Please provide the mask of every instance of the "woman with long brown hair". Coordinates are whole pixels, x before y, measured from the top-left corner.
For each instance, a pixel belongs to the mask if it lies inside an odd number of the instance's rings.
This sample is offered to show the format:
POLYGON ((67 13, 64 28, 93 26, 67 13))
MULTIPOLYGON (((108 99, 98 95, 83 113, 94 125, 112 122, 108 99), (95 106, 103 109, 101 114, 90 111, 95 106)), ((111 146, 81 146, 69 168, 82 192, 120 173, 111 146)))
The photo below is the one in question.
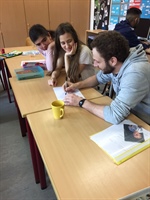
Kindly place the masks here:
POLYGON ((62 67, 65 67, 67 80, 71 81, 72 82, 76 82, 80 80, 83 80, 94 74, 95 74, 95 72, 92 64, 93 62, 92 54, 91 50, 78 39, 78 35, 73 27, 70 23, 61 23, 57 28, 55 32, 55 47, 54 52, 53 69, 54 69, 52 73, 51 78, 48 83, 50 84, 48 85, 56 86, 57 84, 57 79, 60 74, 62 67))

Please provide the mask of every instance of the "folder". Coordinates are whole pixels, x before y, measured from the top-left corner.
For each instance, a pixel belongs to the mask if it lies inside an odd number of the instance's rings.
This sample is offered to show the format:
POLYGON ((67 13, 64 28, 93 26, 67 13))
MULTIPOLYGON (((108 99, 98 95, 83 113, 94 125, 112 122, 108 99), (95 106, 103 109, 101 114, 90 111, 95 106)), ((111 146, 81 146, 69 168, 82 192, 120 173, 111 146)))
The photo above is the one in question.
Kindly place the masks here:
POLYGON ((110 156, 110 157, 114 162, 114 163, 118 165, 122 163, 141 152, 149 147, 150 147, 150 131, 148 131, 136 124, 129 120, 124 120, 123 122, 117 125, 113 125, 106 129, 91 136, 90 135, 90 139, 98 145, 106 154, 110 156))

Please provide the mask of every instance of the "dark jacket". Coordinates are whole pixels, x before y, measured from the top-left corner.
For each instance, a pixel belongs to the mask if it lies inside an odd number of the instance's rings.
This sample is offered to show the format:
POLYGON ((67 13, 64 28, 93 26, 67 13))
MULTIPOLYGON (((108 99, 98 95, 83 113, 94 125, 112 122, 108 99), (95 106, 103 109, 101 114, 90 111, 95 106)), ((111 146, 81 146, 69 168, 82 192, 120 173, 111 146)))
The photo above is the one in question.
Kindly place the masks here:
POLYGON ((130 49, 132 47, 138 46, 136 45, 142 44, 144 49, 149 48, 149 46, 140 42, 140 40, 138 40, 137 36, 134 30, 134 28, 132 28, 127 20, 122 20, 120 23, 116 24, 115 28, 113 29, 116 31, 121 33, 129 42, 130 49))

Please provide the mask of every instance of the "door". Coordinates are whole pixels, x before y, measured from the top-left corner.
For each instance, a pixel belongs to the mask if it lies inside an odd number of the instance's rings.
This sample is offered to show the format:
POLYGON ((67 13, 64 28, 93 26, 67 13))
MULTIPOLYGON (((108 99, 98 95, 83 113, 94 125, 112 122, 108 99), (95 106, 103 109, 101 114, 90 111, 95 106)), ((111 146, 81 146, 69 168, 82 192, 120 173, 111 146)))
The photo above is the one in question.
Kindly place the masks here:
POLYGON ((28 32, 30 27, 35 24, 40 24, 44 26, 44 27, 48 29, 50 28, 49 25, 49 15, 48 0, 24 0, 25 13, 26 19, 27 32, 28 32))
POLYGON ((86 37, 85 39, 85 35, 86 29, 87 31, 90 27, 90 0, 70 0, 71 6, 71 23, 77 32, 80 40, 85 43, 86 37))
POLYGON ((49 0, 49 12, 50 24, 50 28, 51 30, 55 30, 60 23, 65 22, 70 22, 70 0, 58 0, 60 1, 53 0, 49 0))

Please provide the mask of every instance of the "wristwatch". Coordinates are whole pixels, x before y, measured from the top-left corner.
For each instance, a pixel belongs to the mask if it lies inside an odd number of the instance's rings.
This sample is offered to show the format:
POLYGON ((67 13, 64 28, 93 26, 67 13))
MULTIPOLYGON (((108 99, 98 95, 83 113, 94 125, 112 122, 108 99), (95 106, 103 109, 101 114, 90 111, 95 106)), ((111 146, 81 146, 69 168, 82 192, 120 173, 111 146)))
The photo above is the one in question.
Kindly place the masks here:
POLYGON ((79 106, 82 107, 86 99, 83 99, 79 101, 79 106))

